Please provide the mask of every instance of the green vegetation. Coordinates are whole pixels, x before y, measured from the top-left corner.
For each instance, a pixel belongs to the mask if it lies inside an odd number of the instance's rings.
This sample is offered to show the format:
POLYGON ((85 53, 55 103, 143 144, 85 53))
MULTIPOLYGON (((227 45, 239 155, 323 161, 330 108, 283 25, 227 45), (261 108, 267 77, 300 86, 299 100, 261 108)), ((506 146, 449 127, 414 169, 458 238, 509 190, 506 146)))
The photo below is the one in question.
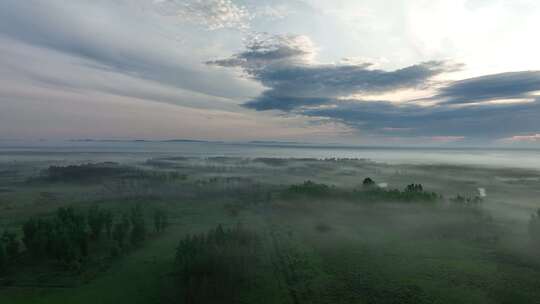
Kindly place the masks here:
POLYGON ((459 195, 458 195, 455 197, 450 199, 451 202, 462 205, 476 206, 482 202, 483 201, 481 197, 477 196, 473 197, 466 197, 459 195))
MULTIPOLYGON (((340 160, 292 159, 180 158, 172 157, 127 164, 104 163, 61 166, 56 163, 0 164, 0 172, 11 172, 0 176, 0 303, 337 303, 540 303, 539 281, 540 275, 540 212, 534 200, 524 194, 524 189, 540 190, 534 182, 518 183, 519 172, 506 170, 386 165, 352 159, 340 160), (489 196, 479 198, 478 187, 486 188, 489 196)), ((538 176, 524 172, 527 181, 538 176)))
POLYGON ((540 249, 540 209, 538 209, 531 217, 529 223, 529 233, 534 246, 540 249))
POLYGON ((374 187, 376 186, 376 183, 369 177, 368 177, 364 179, 362 185, 365 187, 369 187, 367 188, 374 187))
POLYGON ((23 241, 31 258, 35 260, 40 259, 53 258, 68 265, 85 257, 88 255, 88 237, 86 229, 86 221, 84 216, 75 212, 73 208, 59 208, 54 219, 37 219, 31 218, 23 225, 23 241))
POLYGON ((282 196, 286 199, 303 198, 309 197, 314 198, 336 198, 360 202, 434 202, 441 198, 437 193, 424 191, 422 184, 410 184, 402 191, 395 189, 385 189, 378 187, 374 181, 369 177, 364 179, 361 188, 353 189, 342 189, 324 184, 313 182, 309 180, 301 184, 291 185, 284 191, 282 196))
POLYGON ((165 210, 161 209, 156 209, 154 212, 154 227, 156 232, 162 232, 169 226, 167 213, 165 210))
POLYGON ((6 231, 0 236, 0 275, 6 273, 9 269, 12 264, 15 263, 19 256, 19 251, 20 249, 19 242, 16 238, 16 234, 6 231))
MULTIPOLYGON (((89 208, 86 216, 72 207, 62 207, 58 209, 53 217, 45 218, 31 218, 25 221, 22 227, 22 242, 26 250, 20 255, 19 242, 15 233, 5 232, 0 239, 0 270, 4 273, 8 270, 15 271, 24 270, 25 266, 40 267, 51 261, 55 261, 57 265, 53 269, 77 273, 84 273, 86 267, 93 267, 92 260, 99 256, 104 249, 109 251, 112 257, 117 257, 130 246, 134 248, 141 245, 147 236, 145 218, 141 205, 137 204, 131 208, 129 219, 125 214, 115 223, 112 211, 101 209, 97 204, 89 208), (125 242, 129 234, 129 243, 125 242)), ((166 226, 165 218, 160 211, 158 233, 163 231, 166 226)))
POLYGON ((9 264, 9 261, 3 241, 0 241, 0 274, 1 274, 5 273, 7 268, 9 264))
POLYGON ((141 244, 145 240, 147 232, 146 231, 146 227, 145 218, 142 209, 141 205, 137 205, 131 209, 130 218, 131 225, 131 229, 130 238, 131 244, 136 246, 141 244))
POLYGON ((178 277, 178 282, 184 303, 214 303, 219 302, 236 303, 241 300, 241 295, 251 288, 255 287, 254 282, 257 278, 257 269, 259 265, 259 239, 257 235, 239 225, 229 229, 225 229, 220 224, 218 227, 203 234, 188 236, 181 240, 176 250, 176 273, 178 277))
POLYGON ((53 182, 64 181, 83 181, 96 180, 111 177, 115 177, 125 175, 126 171, 130 172, 134 172, 134 170, 127 170, 129 168, 124 168, 115 163, 102 163, 98 164, 87 164, 63 166, 51 166, 43 172, 43 177, 48 180, 53 182))
POLYGON ((319 184, 309 180, 301 184, 297 185, 291 185, 284 193, 285 198, 304 196, 310 196, 314 197, 329 196, 335 189, 327 185, 323 184, 319 184))

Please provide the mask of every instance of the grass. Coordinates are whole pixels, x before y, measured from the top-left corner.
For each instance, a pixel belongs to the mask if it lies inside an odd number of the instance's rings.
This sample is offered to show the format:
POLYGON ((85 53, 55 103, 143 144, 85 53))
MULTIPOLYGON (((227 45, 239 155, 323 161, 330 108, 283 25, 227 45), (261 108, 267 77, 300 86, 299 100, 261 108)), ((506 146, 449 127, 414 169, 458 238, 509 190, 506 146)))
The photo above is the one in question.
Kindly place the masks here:
MULTIPOLYGON (((205 235, 219 224, 227 230, 239 222, 257 236, 258 244, 246 260, 249 270, 244 274, 256 282, 248 286, 230 280, 223 303, 540 303, 540 259, 529 251, 526 222, 506 222, 501 214, 491 215, 483 206, 496 210, 497 196, 470 206, 438 198, 428 204, 417 201, 412 193, 372 193, 368 190, 355 191, 368 174, 378 181, 397 183, 393 167, 360 161, 279 160, 265 159, 255 161, 228 159, 196 160, 181 158, 140 164, 138 170, 148 171, 143 178, 137 176, 136 193, 122 185, 119 192, 110 189, 121 181, 130 181, 130 177, 113 175, 95 180, 52 182, 27 180, 41 171, 23 167, 0 178, 0 196, 0 222, 14 231, 29 216, 51 216, 57 207, 69 205, 84 209, 96 203, 115 212, 124 212, 136 204, 146 205, 148 229, 152 229, 152 210, 158 208, 167 212, 170 224, 165 233, 151 238, 139 248, 117 259, 90 280, 72 288, 40 288, 16 287, 0 288, 0 303, 205 303, 203 295, 185 297, 187 292, 197 295, 194 286, 181 288, 175 256, 179 242, 190 235, 205 235), (154 178, 172 170, 178 171, 170 178, 154 178), (408 199, 391 199, 387 197, 403 195, 408 199), (302 183, 315 177, 319 179, 309 184, 302 183), (104 192, 102 182, 109 190, 104 192)), ((425 189, 442 189, 445 185, 421 177, 447 170, 454 175, 455 168, 405 167, 415 173, 416 181, 405 173, 396 188, 404 189, 408 184, 422 182, 425 189)), ((205 243, 197 252, 211 258, 202 260, 201 265, 220 263, 236 269, 234 256, 244 253, 205 243)), ((478 180, 469 188, 447 186, 444 195, 449 198, 462 193, 468 195, 482 182, 478 180)), ((209 282, 214 286, 227 279, 220 273, 213 273, 210 280, 194 276, 200 288, 209 282)), ((474 169, 468 179, 484 177, 494 183, 490 176, 495 171, 474 169)), ((44 282, 54 282, 54 274, 42 269, 44 282)), ((22 275, 36 279, 35 270, 26 270, 22 275)), ((512 193, 514 185, 505 183, 503 188, 512 193)), ((225 248, 238 248, 238 243, 225 248)), ((519 173, 510 171, 513 178, 519 173)))

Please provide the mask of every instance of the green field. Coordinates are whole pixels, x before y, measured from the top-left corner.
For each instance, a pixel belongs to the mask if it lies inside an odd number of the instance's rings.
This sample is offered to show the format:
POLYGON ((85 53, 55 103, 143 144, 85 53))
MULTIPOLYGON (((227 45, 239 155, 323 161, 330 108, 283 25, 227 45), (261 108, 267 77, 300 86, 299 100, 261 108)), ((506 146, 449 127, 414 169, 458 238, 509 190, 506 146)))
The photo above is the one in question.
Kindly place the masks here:
POLYGON ((529 233, 529 219, 539 206, 536 193, 540 193, 540 172, 498 168, 432 165, 390 165, 361 160, 198 158, 155 158, 145 162, 107 163, 71 166, 43 161, 0 163, 0 229, 16 233, 21 248, 0 276, 0 303, 352 303, 540 303, 540 255, 535 236, 529 233), (95 205, 114 214, 113 225, 137 206, 141 207, 147 232, 140 244, 125 246, 120 254, 111 254, 117 245, 112 238, 102 236, 100 240, 89 239, 89 255, 73 257, 78 269, 62 267, 54 258, 36 258, 25 248, 23 226, 31 218, 53 221, 59 208, 69 207, 84 217, 95 205), (156 232, 153 223, 156 210, 166 212, 168 226, 163 232, 156 232), (376 184, 363 185, 365 177, 370 177, 376 184), (479 198, 479 188, 485 189, 487 196, 479 198), (422 185, 422 189, 406 187, 411 184, 422 185))

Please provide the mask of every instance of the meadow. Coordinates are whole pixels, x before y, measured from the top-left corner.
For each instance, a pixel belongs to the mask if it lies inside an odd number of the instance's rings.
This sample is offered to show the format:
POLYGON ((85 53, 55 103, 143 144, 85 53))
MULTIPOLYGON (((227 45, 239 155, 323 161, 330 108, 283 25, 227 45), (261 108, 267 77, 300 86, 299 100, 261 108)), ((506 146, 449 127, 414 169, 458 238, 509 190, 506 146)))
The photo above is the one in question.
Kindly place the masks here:
POLYGON ((381 303, 540 303, 540 233, 537 212, 540 189, 540 172, 535 170, 459 165, 406 165, 388 164, 361 159, 298 159, 213 157, 156 157, 141 161, 78 163, 41 160, 8 161, 0 163, 0 270, 0 303, 381 303))

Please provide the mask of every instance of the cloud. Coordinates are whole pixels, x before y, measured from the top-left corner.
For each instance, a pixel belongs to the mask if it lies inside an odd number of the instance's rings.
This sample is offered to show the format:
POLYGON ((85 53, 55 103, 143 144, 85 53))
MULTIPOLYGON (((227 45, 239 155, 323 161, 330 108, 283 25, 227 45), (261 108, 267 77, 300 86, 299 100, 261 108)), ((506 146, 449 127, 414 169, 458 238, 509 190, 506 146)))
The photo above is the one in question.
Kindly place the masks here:
POLYGON ((159 0, 154 2, 158 5, 161 12, 170 15, 175 15, 181 20, 201 25, 210 30, 215 30, 228 28, 241 29, 245 29, 249 28, 249 20, 253 17, 245 7, 237 5, 230 0, 159 0))
MULTIPOLYGON (((191 37, 190 46, 186 46, 170 37, 162 28, 170 25, 162 23, 162 17, 152 11, 153 6, 145 6, 146 10, 139 11, 137 4, 144 5, 137 1, 102 1, 90 2, 80 1, 70 2, 51 0, 46 4, 33 1, 21 1, 7 0, 0 2, 0 36, 4 38, 34 47, 49 50, 63 55, 74 64, 79 63, 71 57, 80 58, 96 71, 105 70, 157 83, 174 88, 217 97, 223 97, 232 99, 256 94, 258 88, 234 77, 227 71, 210 71, 202 62, 209 53, 221 51, 217 46, 208 46, 208 37, 197 38, 197 33, 189 29, 177 29, 174 34, 191 37), (198 52, 193 52, 193 48, 197 48, 198 52)), ((55 78, 55 69, 45 71, 48 77, 55 78)), ((72 78, 85 77, 85 75, 72 75, 67 79, 72 78)), ((25 66, 23 61, 18 65, 25 66)))
POLYGON ((315 51, 313 43, 309 37, 302 35, 272 35, 265 33, 260 33, 249 36, 246 40, 246 50, 226 59, 208 61, 207 64, 226 67, 241 67, 249 74, 256 77, 268 69, 282 67, 307 65, 312 62, 315 51))
MULTIPOLYGON (((274 0, 160 0, 30 1, 0 0, 0 94, 3 100, 3 128, 7 117, 14 126, 21 126, 27 107, 60 103, 66 106, 66 115, 91 108, 78 105, 69 108, 71 97, 86 102, 90 99, 104 96, 111 104, 114 99, 153 103, 160 102, 161 113, 168 111, 170 104, 199 109, 242 113, 240 120, 251 114, 254 121, 275 112, 257 113, 246 109, 261 111, 280 110, 280 117, 300 117, 303 122, 316 121, 321 128, 332 124, 349 127, 366 136, 420 138, 444 142, 486 138, 511 138, 515 141, 536 140, 540 118, 540 71, 524 71, 488 75, 444 83, 437 76, 460 69, 461 65, 439 60, 421 61, 416 58, 444 58, 448 56, 410 56, 407 49, 390 42, 404 39, 381 30, 371 33, 365 30, 350 34, 333 19, 334 15, 315 11, 302 1, 274 0), (290 29, 311 35, 252 34, 245 39, 245 47, 235 53, 244 36, 251 31, 270 30, 276 33, 287 33, 290 29), (400 59, 404 67, 395 65, 384 58, 400 59), (381 58, 379 65, 362 58, 381 58), (310 37, 323 44, 320 49, 310 37), (340 55, 348 57, 339 62, 340 55), (332 61, 320 62, 322 57, 332 61)), ((30 116, 25 122, 29 130, 36 127, 30 116)), ((129 109, 129 102, 116 106, 117 114, 124 105, 129 109)), ((522 56, 524 62, 535 57, 522 56)), ((226 121, 231 127, 235 117, 226 121)), ((336 6, 325 1, 325 6, 336 6)))
POLYGON ((465 137, 463 136, 433 136, 429 138, 429 139, 434 142, 445 143, 461 141, 465 140, 465 137))
POLYGON ((514 142, 540 142, 540 134, 533 134, 529 135, 516 135, 506 138, 503 139, 503 141, 514 142))
POLYGON ((441 89, 439 93, 432 98, 448 104, 465 104, 496 100, 511 100, 530 99, 535 97, 532 93, 540 90, 540 71, 522 71, 520 72, 513 72, 489 75, 457 81, 441 89))
POLYGON ((337 103, 329 107, 305 110, 301 111, 304 115, 330 118, 342 122, 363 132, 376 135, 385 136, 395 135, 394 129, 404 129, 408 131, 398 134, 403 137, 437 137, 441 136, 464 137, 479 140, 490 140, 504 138, 512 135, 526 132, 537 127, 540 120, 540 106, 539 102, 524 104, 478 105, 462 107, 455 107, 451 105, 444 105, 422 106, 410 103, 402 105, 381 101, 365 101, 358 100, 337 103))
POLYGON ((540 107, 537 93, 540 89, 540 71, 527 71, 489 75, 446 83, 434 80, 435 76, 459 70, 464 66, 444 61, 428 61, 391 71, 375 69, 372 64, 353 61, 344 61, 338 64, 325 64, 316 61, 317 49, 309 37, 298 35, 277 36, 261 35, 247 41, 244 51, 239 52, 228 58, 206 62, 211 65, 229 68, 240 68, 248 77, 260 83, 267 89, 255 98, 246 101, 245 107, 259 111, 273 110, 338 121, 366 134, 380 136, 396 136, 397 131, 401 137, 422 137, 434 142, 457 142, 471 138, 490 140, 528 131, 537 126, 540 119, 540 107), (406 89, 413 89, 433 92, 431 97, 410 100, 403 102, 391 102, 377 96, 383 97, 406 89))
POLYGON ((309 37, 300 35, 274 36, 270 35, 261 35, 248 40, 244 51, 236 54, 229 58, 207 62, 207 64, 224 67, 239 67, 250 77, 258 81, 268 89, 262 95, 246 104, 247 107, 259 110, 290 110, 306 105, 320 104, 353 94, 364 93, 378 93, 422 86, 427 84, 431 78, 442 73, 453 71, 461 67, 457 65, 453 65, 443 61, 429 61, 392 71, 387 71, 371 68, 371 63, 351 64, 323 64, 315 62, 316 48, 309 37))

